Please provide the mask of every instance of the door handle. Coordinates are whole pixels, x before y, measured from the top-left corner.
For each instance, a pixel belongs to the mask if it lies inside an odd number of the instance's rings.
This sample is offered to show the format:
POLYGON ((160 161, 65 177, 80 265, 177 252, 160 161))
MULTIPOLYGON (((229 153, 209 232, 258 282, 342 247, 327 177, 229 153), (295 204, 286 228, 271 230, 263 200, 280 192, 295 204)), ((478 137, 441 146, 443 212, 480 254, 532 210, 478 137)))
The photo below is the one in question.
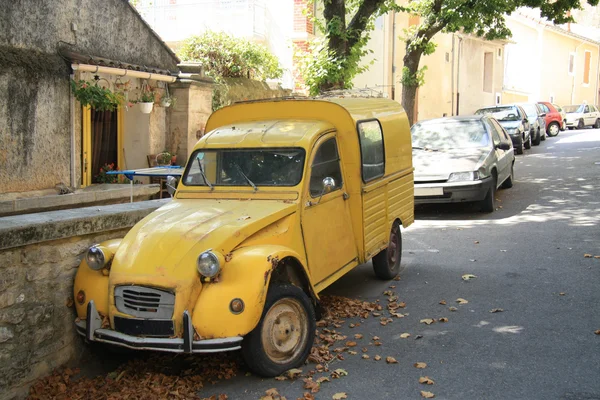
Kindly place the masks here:
POLYGON ((344 200, 348 200, 350 196, 349 195, 348 193, 344 192, 343 194, 343 198, 344 200))

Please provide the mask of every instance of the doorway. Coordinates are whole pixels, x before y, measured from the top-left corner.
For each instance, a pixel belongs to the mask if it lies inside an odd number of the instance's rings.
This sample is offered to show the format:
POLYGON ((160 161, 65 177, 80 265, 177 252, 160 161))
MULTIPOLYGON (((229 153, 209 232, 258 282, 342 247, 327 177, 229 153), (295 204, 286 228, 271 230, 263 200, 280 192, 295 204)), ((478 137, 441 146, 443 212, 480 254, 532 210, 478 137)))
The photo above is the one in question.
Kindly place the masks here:
POLYGON ((83 119, 82 164, 83 168, 82 179, 82 186, 85 187, 92 184, 113 182, 117 182, 117 175, 107 175, 101 172, 101 168, 105 173, 107 169, 117 170, 123 168, 121 151, 122 145, 122 122, 123 114, 121 109, 110 111, 99 111, 85 107, 83 110, 83 119))

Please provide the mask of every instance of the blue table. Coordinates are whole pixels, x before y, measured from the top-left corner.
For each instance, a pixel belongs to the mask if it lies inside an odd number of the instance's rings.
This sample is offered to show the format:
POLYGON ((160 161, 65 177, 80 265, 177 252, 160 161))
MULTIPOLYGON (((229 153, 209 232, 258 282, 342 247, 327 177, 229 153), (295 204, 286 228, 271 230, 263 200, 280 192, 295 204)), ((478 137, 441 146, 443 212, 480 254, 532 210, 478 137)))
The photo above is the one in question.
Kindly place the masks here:
POLYGON ((184 171, 184 167, 176 166, 159 166, 155 167, 140 169, 130 170, 114 171, 109 171, 105 174, 110 175, 123 175, 127 177, 130 181, 131 190, 130 195, 130 202, 133 202, 133 191, 134 177, 159 177, 166 178, 169 176, 181 176, 184 171))

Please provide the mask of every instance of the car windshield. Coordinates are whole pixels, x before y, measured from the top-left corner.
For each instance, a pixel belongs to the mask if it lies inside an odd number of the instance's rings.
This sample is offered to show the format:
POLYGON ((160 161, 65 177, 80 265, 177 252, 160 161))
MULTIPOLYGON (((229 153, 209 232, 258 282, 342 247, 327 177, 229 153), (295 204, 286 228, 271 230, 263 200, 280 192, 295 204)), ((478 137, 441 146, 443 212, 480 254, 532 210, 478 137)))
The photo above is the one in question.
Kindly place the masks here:
POLYGON ((481 109, 475 112, 476 114, 483 115, 491 115, 499 121, 520 121, 519 114, 517 108, 513 106, 508 107, 498 107, 481 109))
POLYGON ((537 110, 534 104, 521 104, 521 106, 529 118, 537 118, 538 115, 537 110))
POLYGON ((251 186, 256 190, 258 186, 295 186, 301 181, 305 156, 304 149, 292 148, 264 149, 232 149, 198 150, 193 153, 191 157, 183 177, 183 184, 190 186, 251 186))
POLYGON ((485 147, 489 145, 489 136, 481 121, 475 120, 467 120, 463 121, 451 120, 440 120, 440 121, 420 123, 415 124, 411 129, 413 148, 420 149, 443 150, 452 149, 485 147))
POLYGON ((564 106, 563 109, 566 113, 582 113, 584 108, 584 105, 570 105, 568 106, 564 106))
POLYGON ((563 112, 564 110, 559 106, 555 104, 553 104, 553 107, 559 112, 563 112))

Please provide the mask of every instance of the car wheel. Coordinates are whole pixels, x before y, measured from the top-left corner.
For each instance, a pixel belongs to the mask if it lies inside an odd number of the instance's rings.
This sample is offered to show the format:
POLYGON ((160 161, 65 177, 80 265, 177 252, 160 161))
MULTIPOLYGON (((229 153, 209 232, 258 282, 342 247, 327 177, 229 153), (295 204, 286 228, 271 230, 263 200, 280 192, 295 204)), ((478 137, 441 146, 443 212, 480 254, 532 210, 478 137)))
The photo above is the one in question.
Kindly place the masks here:
POLYGON ((400 225, 397 220, 393 225, 390 234, 388 246, 386 249, 378 253, 372 260, 374 272, 378 279, 389 280, 397 276, 401 271, 402 240, 401 236, 400 225))
POLYGON ((527 139, 524 143, 524 148, 526 149, 530 149, 531 147, 532 142, 531 137, 531 132, 527 139))
POLYGON ((289 284, 275 284, 269 288, 261 319, 256 328, 244 337, 242 345, 242 355, 247 365, 254 373, 266 377, 272 377, 280 375, 290 369, 301 365, 308 357, 314 341, 316 326, 315 311, 310 299, 299 287, 289 284))
POLYGON ((546 139, 546 130, 544 129, 545 130, 540 130, 541 140, 541 141, 545 141, 546 139))
POLYGON ((514 163, 512 163, 509 177, 502 183, 502 188, 506 189, 511 188, 512 188, 514 179, 514 163))
POLYGON ((600 119, 596 119, 596 120, 593 127, 596 129, 600 129, 600 119))
POLYGON ((540 144, 541 140, 541 131, 538 127, 537 132, 537 136, 536 134, 532 142, 533 145, 538 146, 540 144))
POLYGON ((485 198, 481 202, 481 211, 483 212, 490 213, 494 211, 495 207, 495 202, 496 182, 496 178, 494 175, 493 179, 492 186, 488 191, 485 198))
POLYGON ((583 119, 581 119, 578 121, 577 128, 578 129, 583 129, 585 125, 584 124, 583 119))
POLYGON ((554 137, 558 135, 560 131, 559 125, 557 122, 553 122, 549 125, 547 133, 549 137, 554 137))
POLYGON ((523 143, 523 139, 521 138, 519 142, 518 141, 514 147, 518 155, 522 155, 524 152, 523 143))

